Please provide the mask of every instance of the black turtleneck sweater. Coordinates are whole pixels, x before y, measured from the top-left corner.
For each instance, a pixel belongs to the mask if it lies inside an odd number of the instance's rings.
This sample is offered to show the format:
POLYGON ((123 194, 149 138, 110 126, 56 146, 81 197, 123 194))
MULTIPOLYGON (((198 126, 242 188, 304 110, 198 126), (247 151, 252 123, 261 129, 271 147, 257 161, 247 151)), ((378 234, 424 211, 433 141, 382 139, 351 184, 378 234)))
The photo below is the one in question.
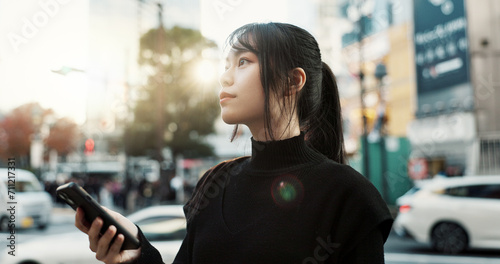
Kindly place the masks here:
MULTIPOLYGON (((187 226, 188 232, 179 251, 174 263, 310 263, 375 264, 384 262, 383 245, 391 229, 392 218, 385 203, 379 193, 369 181, 350 167, 333 162, 306 145, 303 133, 299 136, 280 141, 266 142, 259 142, 252 139, 252 156, 224 162, 206 173, 199 182, 195 192, 204 191, 202 206, 187 226), (205 179, 215 177, 210 186, 202 186, 205 179)), ((160 255, 141 234, 142 253, 138 263, 162 263, 160 255)))

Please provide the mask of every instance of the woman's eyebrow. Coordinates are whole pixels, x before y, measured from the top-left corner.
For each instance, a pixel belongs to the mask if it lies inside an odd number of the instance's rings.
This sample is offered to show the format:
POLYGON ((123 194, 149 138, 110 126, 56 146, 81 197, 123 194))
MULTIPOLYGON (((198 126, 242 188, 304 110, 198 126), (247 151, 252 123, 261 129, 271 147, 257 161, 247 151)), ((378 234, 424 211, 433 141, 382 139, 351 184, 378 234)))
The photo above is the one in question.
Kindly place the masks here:
POLYGON ((244 53, 251 52, 251 51, 244 49, 235 49, 233 47, 226 58, 226 62, 228 62, 231 56, 232 57, 237 57, 242 54, 244 53))

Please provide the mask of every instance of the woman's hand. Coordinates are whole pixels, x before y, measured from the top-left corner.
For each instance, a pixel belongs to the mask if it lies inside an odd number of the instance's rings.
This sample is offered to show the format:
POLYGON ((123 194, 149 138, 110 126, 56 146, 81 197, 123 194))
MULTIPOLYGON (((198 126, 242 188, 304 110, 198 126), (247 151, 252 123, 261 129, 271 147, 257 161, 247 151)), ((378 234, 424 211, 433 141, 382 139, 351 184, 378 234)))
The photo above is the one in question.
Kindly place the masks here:
MULTIPOLYGON (((75 226, 80 230, 88 235, 90 244, 91 251, 96 253, 96 259, 97 259, 107 264, 118 263, 131 263, 138 258, 141 252, 141 249, 133 249, 120 251, 122 245, 124 241, 124 237, 123 234, 119 234, 113 243, 114 244, 109 244, 115 235, 117 230, 115 226, 110 226, 103 235, 99 235, 103 223, 102 219, 98 217, 90 225, 84 217, 84 211, 78 207, 75 218, 75 226)), ((118 213, 103 207, 113 218, 132 234, 138 235, 138 228, 130 220, 118 213)))

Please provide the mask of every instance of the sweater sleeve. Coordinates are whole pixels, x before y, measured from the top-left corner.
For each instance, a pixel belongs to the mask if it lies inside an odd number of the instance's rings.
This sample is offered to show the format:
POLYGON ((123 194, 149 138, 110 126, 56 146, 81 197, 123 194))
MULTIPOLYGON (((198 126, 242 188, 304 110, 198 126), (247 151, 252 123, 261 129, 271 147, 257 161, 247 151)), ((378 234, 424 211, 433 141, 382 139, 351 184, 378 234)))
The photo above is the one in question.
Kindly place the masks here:
MULTIPOLYGON (((347 187, 339 199, 342 203, 342 209, 340 213, 341 220, 335 227, 332 234, 333 240, 341 243, 338 259, 344 259, 353 253, 356 258, 371 257, 366 255, 383 256, 383 246, 390 232, 393 220, 387 205, 374 185, 365 178, 350 169, 352 171, 345 175, 349 175, 347 187)), ((375 261, 364 262, 362 261, 346 262, 344 263, 384 263, 375 261)))
POLYGON ((150 244, 150 243, 144 235, 141 229, 137 225, 139 238, 141 245, 141 253, 139 257, 136 261, 135 263, 138 264, 164 264, 161 255, 157 249, 150 244))
POLYGON ((189 259, 188 248, 187 243, 188 237, 187 235, 185 239, 184 239, 182 244, 174 260, 173 264, 184 264, 189 263, 189 259))
POLYGON ((364 264, 368 263, 373 264, 384 264, 384 248, 383 250, 384 240, 383 235, 381 230, 377 228, 371 232, 363 239, 360 242, 351 252, 345 255, 343 259, 338 263, 353 264, 364 264))

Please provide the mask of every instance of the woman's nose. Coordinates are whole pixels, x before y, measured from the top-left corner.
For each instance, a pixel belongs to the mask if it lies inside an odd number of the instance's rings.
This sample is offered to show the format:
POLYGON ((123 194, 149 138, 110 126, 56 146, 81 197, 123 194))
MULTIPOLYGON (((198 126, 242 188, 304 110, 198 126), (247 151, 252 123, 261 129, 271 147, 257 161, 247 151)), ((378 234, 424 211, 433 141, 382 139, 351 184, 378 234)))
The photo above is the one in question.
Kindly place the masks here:
POLYGON ((220 77, 219 81, 221 86, 223 87, 227 87, 232 86, 233 82, 232 73, 231 67, 230 69, 227 69, 220 77))

